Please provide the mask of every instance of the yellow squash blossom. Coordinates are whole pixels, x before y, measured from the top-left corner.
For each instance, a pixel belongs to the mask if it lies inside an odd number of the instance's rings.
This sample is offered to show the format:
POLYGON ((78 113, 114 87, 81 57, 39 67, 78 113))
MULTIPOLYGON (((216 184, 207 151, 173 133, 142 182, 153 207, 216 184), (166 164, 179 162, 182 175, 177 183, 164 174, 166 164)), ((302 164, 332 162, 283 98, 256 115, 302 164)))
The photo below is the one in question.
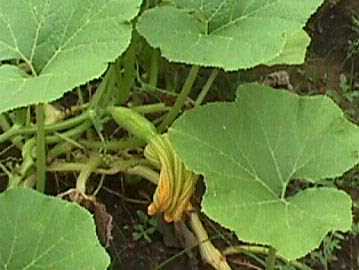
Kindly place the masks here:
POLYGON ((153 197, 153 201, 148 208, 148 215, 154 215, 158 213, 164 213, 164 217, 167 222, 175 222, 180 220, 185 212, 192 209, 190 199, 194 191, 198 176, 188 170, 175 152, 167 134, 159 135, 152 139, 150 144, 145 148, 145 157, 160 168, 160 179, 157 188, 153 197))

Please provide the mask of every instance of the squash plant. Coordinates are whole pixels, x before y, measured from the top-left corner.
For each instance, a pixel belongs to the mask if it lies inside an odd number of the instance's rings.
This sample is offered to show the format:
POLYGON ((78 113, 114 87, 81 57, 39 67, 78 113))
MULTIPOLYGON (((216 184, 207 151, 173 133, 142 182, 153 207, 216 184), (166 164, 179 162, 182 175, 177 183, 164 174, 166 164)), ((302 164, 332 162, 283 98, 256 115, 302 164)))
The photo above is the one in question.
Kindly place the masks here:
POLYGON ((203 203, 203 212, 232 231, 253 250, 259 245, 269 251, 267 269, 272 269, 276 257, 294 262, 319 246, 325 235, 332 230, 349 231, 352 222, 351 199, 344 191, 318 185, 317 181, 340 176, 359 162, 359 128, 344 118, 342 111, 329 98, 321 96, 305 97, 255 84, 240 85, 235 101, 201 105, 220 69, 231 72, 260 65, 302 64, 310 39, 302 27, 324 0, 209 0, 205 1, 187 0, 146 1, 136 0, 38 0, 34 1, 16 0, 10 1, 0 0, 0 125, 3 131, 0 135, 0 144, 9 141, 22 152, 22 162, 16 166, 0 165, 8 177, 8 188, 0 197, 0 214, 9 221, 0 223, 0 268, 9 269, 69 268, 84 269, 106 269, 111 261, 97 240, 91 215, 77 205, 30 190, 34 185, 40 193, 45 191, 47 172, 74 172, 78 174, 75 188, 66 192, 74 202, 97 201, 89 192, 89 178, 93 173, 105 175, 121 173, 140 176, 158 185, 148 210, 149 215, 163 213, 166 222, 180 222, 188 218, 193 232, 198 239, 202 258, 217 269, 230 269, 224 257, 211 243, 190 200, 200 174, 204 176, 207 188, 203 203), (192 65, 173 107, 160 103, 125 108, 124 104, 134 87, 157 89, 161 56, 170 61, 192 65), (68 116, 50 104, 75 88, 100 77, 105 73, 95 92, 86 103, 78 88, 79 106, 68 116), (211 67, 212 72, 196 100, 194 109, 178 117, 200 71, 200 67, 211 67), (134 136, 110 139, 103 135, 104 125, 111 119, 134 136), (313 187, 290 194, 290 187, 298 180, 311 182, 313 187), (156 120, 157 127, 142 115, 155 112, 164 115, 156 120), (141 68, 140 52, 144 47, 150 62, 141 68), (143 157, 132 156, 128 150, 143 148, 143 157), (69 151, 76 151, 77 155, 65 156, 69 151), (34 249, 27 248, 35 243, 34 249))

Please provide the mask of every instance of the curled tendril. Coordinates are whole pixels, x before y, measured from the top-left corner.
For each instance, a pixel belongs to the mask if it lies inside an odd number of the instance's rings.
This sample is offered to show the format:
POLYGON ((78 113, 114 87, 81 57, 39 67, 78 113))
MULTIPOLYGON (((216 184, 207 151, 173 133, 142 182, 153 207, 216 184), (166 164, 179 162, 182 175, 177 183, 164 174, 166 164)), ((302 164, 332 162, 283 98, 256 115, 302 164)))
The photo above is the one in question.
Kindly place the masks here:
POLYGON ((160 179, 156 190, 153 197, 153 201, 148 208, 148 215, 154 215, 158 213, 164 213, 164 219, 168 222, 175 222, 180 220, 185 212, 190 211, 192 207, 190 199, 194 191, 198 176, 186 169, 183 163, 175 152, 172 145, 169 140, 167 134, 156 136, 146 148, 145 153, 146 158, 156 166, 160 168, 160 179))

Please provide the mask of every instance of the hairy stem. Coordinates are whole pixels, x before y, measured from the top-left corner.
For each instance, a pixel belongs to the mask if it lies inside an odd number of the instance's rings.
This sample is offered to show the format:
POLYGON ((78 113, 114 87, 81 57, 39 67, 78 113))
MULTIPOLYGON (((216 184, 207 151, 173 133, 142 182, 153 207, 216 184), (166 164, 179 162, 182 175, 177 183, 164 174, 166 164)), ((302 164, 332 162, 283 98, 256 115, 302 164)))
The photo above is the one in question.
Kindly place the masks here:
MULTIPOLYGON (((241 245, 237 246, 233 246, 229 247, 225 250, 223 252, 224 255, 231 255, 244 253, 248 253, 263 254, 265 255, 269 253, 269 248, 261 246, 241 245)), ((298 269, 303 270, 311 270, 313 269, 297 261, 289 261, 287 260, 283 257, 277 254, 275 254, 276 258, 279 259, 284 262, 292 265, 298 269)))
MULTIPOLYGON (((64 142, 60 142, 58 143, 48 151, 47 155, 48 163, 50 163, 55 159, 58 157, 67 153, 71 153, 72 149, 74 149, 76 146, 66 141, 64 142)), ((74 139, 78 138, 76 137, 78 136, 74 137, 72 138, 74 139)))
POLYGON ((150 70, 149 85, 153 86, 151 87, 156 87, 157 85, 159 72, 160 66, 160 52, 158 49, 154 49, 151 56, 151 61, 150 70))
POLYGON ((195 102, 195 107, 199 106, 203 101, 208 93, 211 87, 219 72, 219 70, 217 69, 213 69, 210 75, 210 76, 205 84, 202 89, 197 98, 195 102))
POLYGON ((181 110, 188 96, 191 91, 196 78, 199 71, 199 66, 192 66, 192 67, 187 78, 177 99, 174 105, 167 115, 162 123, 160 124, 159 129, 162 132, 166 130, 172 123, 175 119, 181 110))
POLYGON ((117 95, 115 97, 117 100, 116 104, 122 105, 128 98, 130 94, 131 89, 135 81, 136 75, 136 44, 137 44, 135 36, 134 36, 129 47, 126 52, 123 56, 121 68, 122 69, 126 72, 118 74, 119 78, 119 87, 117 95))
POLYGON ((132 168, 130 168, 126 171, 127 173, 140 176, 146 179, 155 184, 158 184, 160 176, 159 173, 153 170, 146 166, 140 165, 139 165, 132 168))
MULTIPOLYGON (((86 112, 79 115, 80 116, 73 117, 67 120, 62 121, 58 123, 46 125, 44 126, 44 130, 48 133, 54 132, 62 130, 71 128, 80 124, 86 120, 90 118, 88 112, 86 112)), ((25 127, 13 126, 13 127, 9 129, 2 134, 0 136, 0 144, 13 137, 19 135, 29 135, 36 134, 37 132, 37 128, 36 126, 32 127, 25 127)))
POLYGON ((1 133, 0 136, 0 143, 2 143, 6 141, 7 139, 11 138, 11 141, 18 149, 22 149, 23 145, 21 141, 23 137, 19 136, 15 137, 17 138, 12 138, 8 135, 10 135, 16 131, 21 128, 21 125, 15 123, 15 124, 11 126, 9 122, 4 113, 2 114, 0 114, 0 127, 3 131, 2 135, 1 133), (1 139, 4 138, 4 140, 1 139))
MULTIPOLYGON (((134 159, 124 160, 120 159, 122 160, 117 160, 110 164, 109 168, 102 168, 98 166, 93 172, 97 174, 108 175, 115 175, 119 173, 128 173, 128 170, 142 164, 144 168, 147 161, 143 159, 134 159)), ((87 165, 86 163, 78 162, 55 162, 48 166, 47 170, 50 172, 75 172, 73 171, 81 172, 87 165)), ((151 178, 153 182, 156 176, 154 171, 150 172, 148 167, 147 172, 140 172, 145 170, 137 168, 130 172, 135 175, 144 176, 150 175, 144 178, 151 178)))
POLYGON ((193 211, 190 215, 190 223, 191 227, 199 242, 199 247, 202 259, 204 261, 211 265, 214 269, 219 270, 229 270, 231 269, 226 260, 226 259, 210 241, 207 233, 201 222, 197 213, 193 211))
POLYGON ((172 108, 167 106, 163 103, 156 103, 154 104, 144 105, 131 107, 131 109, 139 113, 144 114, 155 113, 168 111, 172 108))
POLYGON ((69 130, 58 135, 47 136, 46 139, 46 141, 48 144, 52 144, 64 141, 63 137, 69 137, 69 138, 77 136, 83 133, 89 129, 92 125, 91 121, 89 120, 82 123, 82 124, 75 127, 69 130))
POLYGON ((270 247, 269 250, 268 255, 266 261, 266 268, 264 269, 269 270, 273 270, 275 269, 276 255, 276 250, 274 248, 270 247))
POLYGON ((33 159, 32 154, 34 147, 36 147, 36 142, 34 138, 33 138, 26 141, 22 149, 22 160, 23 160, 19 168, 16 169, 9 177, 8 185, 7 189, 11 189, 14 188, 19 187, 22 181, 26 178, 34 164, 35 163, 33 159))
POLYGON ((102 160, 100 156, 96 155, 91 155, 88 161, 85 166, 81 170, 76 182, 76 190, 83 194, 86 194, 86 188, 87 182, 90 176, 102 162, 102 160))
POLYGON ((122 151, 128 149, 133 149, 145 146, 145 142, 139 139, 135 138, 129 138, 127 139, 115 140, 107 141, 101 142, 103 141, 83 140, 79 140, 79 143, 87 148, 92 149, 102 149, 110 151, 122 151))
POLYGON ((44 126, 45 119, 45 115, 44 104, 40 104, 36 106, 36 123, 37 127, 36 148, 36 189, 41 192, 45 192, 46 182, 46 138, 45 140, 46 132, 44 126))
POLYGON ((4 113, 0 114, 0 126, 1 128, 4 132, 10 129, 11 127, 11 126, 8 121, 4 113))

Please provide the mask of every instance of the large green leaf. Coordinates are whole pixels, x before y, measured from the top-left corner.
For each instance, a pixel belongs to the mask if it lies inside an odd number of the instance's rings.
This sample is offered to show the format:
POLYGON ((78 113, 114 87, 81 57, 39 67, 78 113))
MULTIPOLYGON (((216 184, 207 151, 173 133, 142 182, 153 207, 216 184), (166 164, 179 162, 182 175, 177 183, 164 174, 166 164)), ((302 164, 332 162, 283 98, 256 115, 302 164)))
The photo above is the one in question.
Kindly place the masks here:
MULTIPOLYGON (((322 4, 323 0, 240 0, 210 0, 206 1, 194 0, 174 0, 172 5, 161 6, 144 12, 138 21, 137 30, 144 36, 151 46, 160 48, 163 56, 173 61, 199 65, 220 67, 226 70, 237 70, 241 68, 249 68, 259 64, 276 64, 273 60, 280 55, 288 44, 292 46, 294 41, 290 41, 296 33, 300 32, 310 15, 322 4)), ((303 39, 303 32, 295 39, 302 42, 296 44, 296 47, 301 46, 299 51, 291 50, 297 54, 295 63, 302 62, 304 58, 304 52, 308 44, 308 38, 303 39)))
POLYGON ((27 105, 52 101, 59 98, 66 92, 92 79, 97 78, 104 72, 107 67, 108 62, 112 61, 126 50, 130 42, 132 28, 129 22, 138 12, 142 0, 36 0, 32 1, 24 0, 0 0, 0 60, 7 60, 14 59, 23 61, 32 72, 31 77, 15 66, 6 65, 0 66, 0 112, 27 105))
POLYGON ((291 65, 298 64, 302 64, 305 58, 307 47, 310 43, 310 38, 307 33, 303 30, 295 33, 290 34, 287 39, 284 48, 278 56, 263 64, 271 66, 272 65, 277 65, 284 64, 291 65))
POLYGON ((29 189, 21 189, 6 191, 0 195, 0 214, 1 218, 0 227, 0 269, 15 270, 33 270, 46 269, 67 270, 71 269, 88 270, 106 270, 110 262, 109 256, 101 246, 96 236, 95 227, 92 217, 88 211, 73 203, 66 202, 60 199, 47 196, 29 189))
POLYGON ((208 190, 205 196, 203 206, 208 215, 225 226, 235 231, 240 239, 248 242, 271 245, 278 250, 279 254, 289 259, 293 259, 303 256, 318 246, 323 238, 330 231, 336 230, 349 231, 351 224, 351 198, 345 193, 332 188, 310 188, 293 194, 292 180, 302 180, 315 181, 339 176, 359 162, 359 128, 345 119, 341 110, 328 98, 323 96, 301 97, 288 92, 254 84, 241 86, 236 102, 228 103, 214 103, 186 113, 178 119, 170 130, 170 138, 174 144, 176 150, 187 166, 195 172, 205 176, 208 190))

